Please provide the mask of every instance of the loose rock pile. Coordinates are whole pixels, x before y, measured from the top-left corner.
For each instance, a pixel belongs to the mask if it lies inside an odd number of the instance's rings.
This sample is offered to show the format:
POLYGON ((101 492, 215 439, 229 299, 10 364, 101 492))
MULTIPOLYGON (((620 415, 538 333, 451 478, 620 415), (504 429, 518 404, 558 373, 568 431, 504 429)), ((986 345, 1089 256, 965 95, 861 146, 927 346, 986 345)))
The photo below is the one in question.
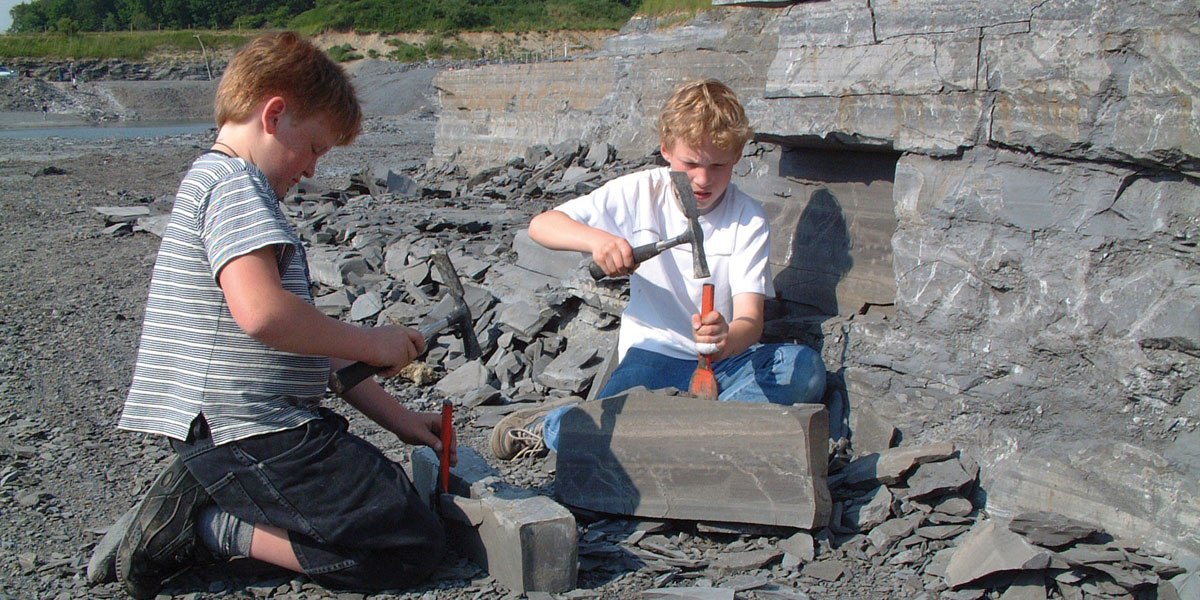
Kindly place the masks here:
MULTIPOLYGON (((416 408, 431 409, 448 397, 464 408, 457 413, 460 440, 486 457, 489 426, 516 406, 588 395, 601 376, 626 294, 622 282, 592 282, 582 268, 555 277, 525 268, 516 249, 531 216, 627 172, 649 166, 656 158, 615 162, 611 148, 572 142, 552 147, 531 147, 523 157, 480 173, 464 174, 450 167, 404 171, 366 169, 333 187, 306 181, 284 204, 310 248, 308 255, 319 307, 328 314, 362 324, 397 323, 416 326, 449 310, 444 287, 427 263, 433 247, 447 249, 464 283, 483 357, 468 362, 460 340, 444 334, 431 342, 427 355, 387 387, 416 408)), ((835 504, 830 526, 816 531, 731 524, 633 520, 579 511, 579 589, 557 597, 732 598, 791 599, 822 598, 940 598, 956 600, 1046 598, 1178 598, 1170 579, 1184 572, 1169 559, 1111 538, 1099 528, 1053 513, 1029 513, 1004 524, 988 518, 977 466, 967 451, 947 443, 894 448, 895 432, 882 421, 855 439, 861 450, 856 456, 844 438, 832 443, 829 486, 835 504)), ((505 594, 479 570, 461 560, 444 568, 426 592, 442 597, 495 597, 505 594)), ((554 456, 497 465, 507 482, 553 496, 554 456)), ((105 213, 110 234, 160 230, 166 204, 105 213)), ((321 597, 313 587, 293 581, 251 590, 256 596, 279 598, 321 597)), ((397 446, 387 435, 365 434, 384 449, 397 446)), ((775 324, 772 330, 798 339, 804 333, 775 324)))

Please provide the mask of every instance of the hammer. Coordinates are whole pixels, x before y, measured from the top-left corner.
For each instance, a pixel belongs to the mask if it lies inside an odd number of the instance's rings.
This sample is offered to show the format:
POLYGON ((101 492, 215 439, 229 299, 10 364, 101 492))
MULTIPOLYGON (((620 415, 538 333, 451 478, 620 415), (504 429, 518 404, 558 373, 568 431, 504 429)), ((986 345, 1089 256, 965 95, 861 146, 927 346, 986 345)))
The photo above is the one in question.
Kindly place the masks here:
MULTIPOLYGON (((681 203, 684 213, 688 220, 688 229, 678 236, 665 240, 644 245, 633 248, 633 260, 638 264, 656 256, 670 248, 687 243, 692 244, 694 269, 694 278, 701 279, 711 277, 703 245, 704 236, 700 225, 698 205, 686 173, 679 171, 671 171, 670 175, 674 190, 681 203)), ((604 278, 606 274, 598 264, 594 262, 589 266, 589 273, 596 281, 604 278)))
MULTIPOLYGON (((464 297, 464 290, 448 255, 442 249, 435 249, 431 254, 431 259, 448 288, 448 294, 453 302, 452 309, 448 315, 417 329, 426 340, 446 329, 453 328, 459 332, 463 340, 465 353, 468 359, 478 358, 482 353, 473 328, 473 319, 464 297)), ((329 387, 333 392, 340 395, 350 390, 367 378, 380 372, 384 368, 361 362, 356 362, 337 371, 330 376, 329 387)))

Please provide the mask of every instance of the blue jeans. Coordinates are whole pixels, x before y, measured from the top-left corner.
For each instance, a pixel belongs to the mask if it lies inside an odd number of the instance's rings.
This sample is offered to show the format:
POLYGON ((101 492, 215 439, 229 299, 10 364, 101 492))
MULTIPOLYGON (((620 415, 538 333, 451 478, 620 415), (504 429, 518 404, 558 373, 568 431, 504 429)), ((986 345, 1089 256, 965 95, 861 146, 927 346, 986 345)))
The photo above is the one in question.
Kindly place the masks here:
POLYGON ((319 418, 298 427, 214 446, 202 414, 195 420, 188 441, 171 443, 190 471, 223 510, 248 523, 273 525, 285 530, 305 574, 319 584, 334 589, 373 590, 405 588, 421 582, 438 567, 447 544, 441 522, 428 505, 424 504, 402 468, 371 444, 347 432, 347 420, 323 407, 319 418))
MULTIPOLYGON (((807 346, 795 344, 757 344, 739 354, 714 363, 713 369, 719 388, 719 401, 766 402, 785 405, 822 402, 826 381, 826 370, 819 353, 807 346)), ((630 348, 597 397, 611 396, 639 386, 654 389, 674 388, 687 392, 698 360, 677 359, 646 350, 630 348)), ((548 448, 557 452, 561 418, 573 405, 554 408, 546 415, 543 436, 548 448)))

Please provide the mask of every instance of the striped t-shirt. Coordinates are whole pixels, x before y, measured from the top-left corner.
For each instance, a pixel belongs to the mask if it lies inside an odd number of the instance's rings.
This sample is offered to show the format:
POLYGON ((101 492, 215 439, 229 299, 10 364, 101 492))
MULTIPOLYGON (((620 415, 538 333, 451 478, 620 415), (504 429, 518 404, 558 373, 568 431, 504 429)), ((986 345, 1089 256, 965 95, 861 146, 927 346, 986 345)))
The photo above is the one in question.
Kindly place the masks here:
POLYGON ((216 276, 233 259, 265 247, 275 247, 284 288, 312 303, 307 266, 302 244, 281 210, 265 175, 251 163, 210 151, 197 159, 180 184, 170 222, 165 231, 153 271, 132 384, 118 426, 123 429, 164 435, 184 441, 194 418, 203 412, 216 445, 255 435, 292 428, 317 417, 316 410, 328 384, 329 358, 294 354, 276 350, 248 336, 234 321, 216 276))

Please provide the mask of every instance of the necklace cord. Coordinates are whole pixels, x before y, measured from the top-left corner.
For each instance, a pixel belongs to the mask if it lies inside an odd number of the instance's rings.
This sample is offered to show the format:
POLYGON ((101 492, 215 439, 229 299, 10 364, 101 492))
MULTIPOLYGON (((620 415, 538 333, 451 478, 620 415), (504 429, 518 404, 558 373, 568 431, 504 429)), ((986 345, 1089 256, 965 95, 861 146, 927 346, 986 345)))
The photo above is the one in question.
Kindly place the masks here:
POLYGON ((229 151, 233 158, 240 158, 239 154, 228 144, 219 140, 213 142, 214 146, 216 145, 220 145, 229 150, 229 151))

